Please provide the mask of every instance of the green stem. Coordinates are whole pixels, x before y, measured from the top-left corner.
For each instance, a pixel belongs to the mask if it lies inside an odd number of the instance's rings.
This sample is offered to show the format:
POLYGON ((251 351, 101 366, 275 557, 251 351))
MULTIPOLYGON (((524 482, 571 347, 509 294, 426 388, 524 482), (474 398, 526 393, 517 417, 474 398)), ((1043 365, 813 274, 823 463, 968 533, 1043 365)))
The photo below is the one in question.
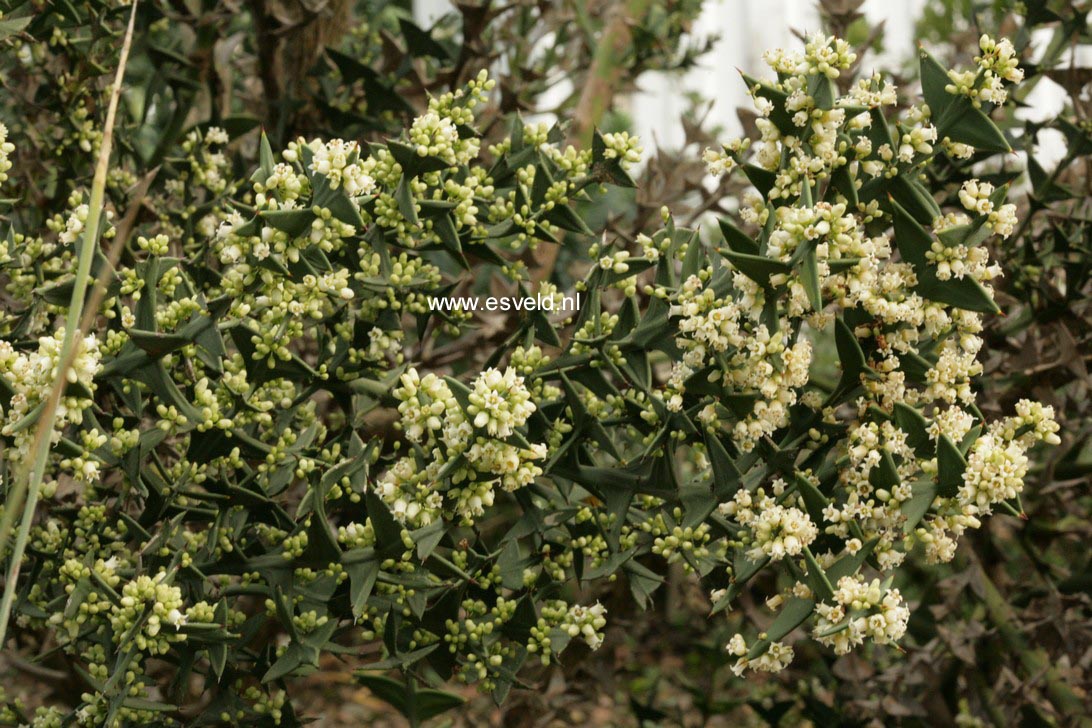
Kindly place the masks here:
POLYGON ((416 701, 416 679, 406 672, 407 695, 406 716, 410 724, 411 728, 418 728, 420 725, 416 701))
POLYGON ((428 556, 430 559, 434 559, 453 571, 459 576, 468 582, 474 584, 478 583, 472 576, 449 560, 440 555, 439 553, 434 552, 428 556))
POLYGON ((0 555, 5 551, 13 524, 15 512, 22 506, 22 515, 12 550, 0 607, 0 646, 4 645, 14 597, 17 591, 17 581, 45 473, 58 407, 75 354, 83 309, 90 277, 91 264, 98 241, 115 118, 134 28, 137 4, 134 0, 120 55, 107 111, 102 142, 93 180, 84 234, 78 254, 78 263, 71 300, 66 316, 64 336, 58 359, 57 374, 37 427, 31 450, 30 467, 27 479, 16 478, 0 526, 0 555))
POLYGON ((1051 663, 1048 656, 1042 649, 1032 648, 1018 628, 1011 607, 979 563, 973 567, 982 590, 982 600, 991 621, 1006 645, 1019 659, 1029 678, 1034 679, 1041 677, 1045 684, 1047 695, 1050 701, 1061 714, 1072 717, 1079 717, 1085 715, 1083 701, 1065 682, 1051 663))

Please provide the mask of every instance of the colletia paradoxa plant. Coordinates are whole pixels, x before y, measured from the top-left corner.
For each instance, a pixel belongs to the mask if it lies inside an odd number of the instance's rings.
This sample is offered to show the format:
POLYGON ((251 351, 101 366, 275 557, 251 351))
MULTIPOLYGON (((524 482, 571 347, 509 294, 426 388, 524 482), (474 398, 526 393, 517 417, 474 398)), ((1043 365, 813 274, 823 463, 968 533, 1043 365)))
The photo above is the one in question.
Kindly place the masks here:
MULTIPOLYGON (((879 76, 860 80, 841 96, 835 81, 855 60, 843 41, 814 35, 801 54, 771 52, 772 82, 747 79, 759 114, 760 139, 734 141, 705 154, 713 173, 743 172, 755 189, 742 201, 739 224, 720 222, 724 245, 675 226, 667 210, 655 235, 589 245, 579 313, 520 310, 482 369, 461 367, 457 355, 481 345, 472 311, 432 305, 440 297, 502 285, 521 299, 532 292, 517 257, 540 242, 591 238, 574 205, 606 183, 624 185, 641 149, 628 134, 598 134, 588 151, 564 146, 559 130, 515 120, 506 140, 483 149, 473 114, 493 88, 484 74, 461 91, 436 97, 401 138, 380 144, 299 139, 276 155, 263 137, 258 170, 246 181, 233 176, 219 128, 193 132, 152 198, 159 219, 140 228, 110 276, 93 335, 82 337, 55 422, 52 454, 16 590, 12 631, 21 643, 68 656, 85 687, 79 705, 46 707, 25 718, 10 704, 4 718, 37 726, 165 724, 297 725, 291 681, 318 668, 323 655, 383 654, 357 677, 417 723, 460 703, 438 685, 453 676, 504 699, 528 660, 549 664, 574 640, 598 648, 610 619, 594 588, 620 578, 643 606, 675 563, 709 588, 716 613, 731 609, 751 581, 774 613, 768 626, 735 636, 727 648, 734 671, 782 669, 793 657, 786 637, 799 627, 840 655, 864 643, 893 644, 905 633, 910 610, 895 585, 899 565, 920 543, 927 562, 951 561, 958 537, 997 509, 1017 513, 1031 445, 1058 440, 1050 409, 1024 400, 1012 416, 988 423, 974 403, 983 316, 997 312, 989 282, 998 273, 981 243, 1013 230, 1014 207, 984 181, 964 185, 960 209, 940 210, 920 173, 936 153, 964 157, 1009 146, 985 113, 1020 76, 1010 44, 984 38, 977 69, 950 73, 922 54, 923 101, 896 115, 896 89, 879 76)), ((35 418, 55 377, 78 240, 89 208, 76 192, 70 215, 39 231, 9 231, 0 250, 0 275, 14 307, 3 316, 0 358, 6 488, 29 451, 35 418)), ((565 292, 545 282, 533 294, 558 304, 565 292)))

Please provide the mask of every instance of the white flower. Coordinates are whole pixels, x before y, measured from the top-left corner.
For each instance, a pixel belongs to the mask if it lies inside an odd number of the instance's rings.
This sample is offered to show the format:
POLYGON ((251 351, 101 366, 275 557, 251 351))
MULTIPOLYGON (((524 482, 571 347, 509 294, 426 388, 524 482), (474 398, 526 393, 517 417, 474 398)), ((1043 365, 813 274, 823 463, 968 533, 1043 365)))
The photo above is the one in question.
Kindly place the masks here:
POLYGON ((976 179, 972 179, 964 182, 958 195, 961 203, 967 210, 980 214, 988 214, 993 211, 993 205, 990 198, 994 191, 993 185, 987 182, 982 182, 976 179))
POLYGON ((1006 38, 996 40, 987 35, 982 35, 979 44, 982 54, 975 57, 975 61, 983 71, 1012 83, 1018 83, 1024 79, 1024 71, 1018 67, 1018 61, 1015 56, 1015 49, 1011 41, 1006 38))
POLYGON ((751 660, 746 657, 748 650, 747 646, 741 635, 736 634, 728 644, 728 649, 730 653, 739 657, 731 668, 735 676, 740 676, 748 669, 763 672, 775 673, 781 671, 792 661, 794 654, 793 648, 780 642, 772 642, 763 654, 751 660))
POLYGON ((310 170, 327 178, 332 189, 343 188, 346 194, 351 198, 369 194, 375 189, 375 180, 365 171, 367 167, 359 160, 360 152, 358 144, 354 141, 335 139, 326 142, 316 139, 307 144, 313 155, 310 170))
POLYGON ((7 172, 11 169, 12 163, 9 158, 10 154, 15 150, 15 146, 7 140, 8 130, 6 126, 0 123, 0 183, 5 182, 8 178, 7 172))
POLYGON ((176 608, 173 608, 166 614, 165 621, 177 629, 182 627, 186 623, 187 619, 185 615, 176 608))
POLYGON ((1023 490, 1023 481, 1028 468, 1028 459, 1023 445, 1017 440, 1004 441, 995 432, 987 431, 974 442, 967 458, 967 464, 958 496, 961 504, 974 506, 981 512, 989 513, 993 504, 1014 498, 1023 490))
POLYGON ((727 651, 734 656, 741 657, 747 653, 747 648, 745 640, 741 634, 738 633, 734 635, 726 646, 727 651))
POLYGON ((523 425, 536 408, 524 383, 523 377, 517 375, 514 369, 508 368, 503 372, 494 368, 483 371, 474 382, 469 398, 468 414, 473 417, 473 426, 486 430, 492 437, 507 438, 519 427, 523 425))
POLYGON ((222 127, 212 126, 206 130, 204 137, 207 144, 226 144, 231 140, 228 134, 222 127))
POLYGON ((856 576, 846 576, 839 580, 834 595, 834 604, 823 602, 817 605, 816 610, 819 616, 812 634, 819 642, 832 647, 837 655, 845 654, 868 638, 881 645, 897 642, 905 633, 910 614, 897 589, 883 590, 877 578, 868 584, 856 576))
POLYGON ((762 505, 762 509, 751 525, 754 542, 751 553, 756 556, 765 555, 776 561, 788 556, 797 556, 818 536, 818 529, 807 514, 795 507, 786 507, 767 502, 762 505))
POLYGON ((633 165, 640 162, 643 150, 640 145, 638 137, 632 136, 626 131, 613 133, 606 133, 601 136, 605 147, 603 155, 607 159, 618 159, 622 168, 627 169, 633 165))

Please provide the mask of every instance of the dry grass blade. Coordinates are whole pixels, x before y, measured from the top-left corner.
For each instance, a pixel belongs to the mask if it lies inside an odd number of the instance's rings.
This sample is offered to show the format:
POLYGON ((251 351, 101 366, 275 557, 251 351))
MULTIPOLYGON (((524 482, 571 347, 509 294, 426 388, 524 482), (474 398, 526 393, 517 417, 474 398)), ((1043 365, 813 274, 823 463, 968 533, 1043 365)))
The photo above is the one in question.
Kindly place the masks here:
MULTIPOLYGON (((22 473, 14 479, 0 526, 0 553, 6 552, 16 512, 21 510, 21 520, 11 552, 0 609, 0 647, 4 644, 8 624, 16 592, 19 572, 48 459, 57 409, 67 380, 66 375, 75 358, 77 343, 83 337, 94 316, 83 315, 92 259, 98 241, 113 135, 113 128, 127 61, 132 41, 137 5, 134 0, 132 7, 109 100, 102 141, 91 189, 88 218, 78 255, 77 273, 65 324, 65 333, 58 359, 57 375, 37 424, 25 478, 22 473)), ((101 300, 101 294, 92 298, 101 300)))

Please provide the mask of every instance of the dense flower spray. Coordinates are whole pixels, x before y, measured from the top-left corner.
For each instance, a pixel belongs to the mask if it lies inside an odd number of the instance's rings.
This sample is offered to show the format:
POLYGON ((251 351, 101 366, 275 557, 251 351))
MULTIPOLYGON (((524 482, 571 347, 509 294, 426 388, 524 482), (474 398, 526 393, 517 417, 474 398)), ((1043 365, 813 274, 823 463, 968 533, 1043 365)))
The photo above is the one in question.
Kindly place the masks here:
MULTIPOLYGON (((278 153, 261 137, 258 168, 245 180, 234 172, 231 135, 216 126, 188 131, 154 187, 97 312, 97 331, 80 342, 53 436, 44 506, 34 521, 16 605, 16 627, 53 643, 91 676, 79 707, 42 709, 32 725, 161 725, 159 665, 179 665, 220 690, 206 723, 278 725, 292 718, 291 679, 317 668, 324 653, 382 653, 373 667, 428 679, 457 677, 503 699, 528 661, 550 664, 575 640, 594 650, 605 641, 611 618, 595 587, 620 580, 637 603, 647 604, 670 565, 707 587, 715 613, 731 610, 748 584, 765 584, 772 620, 764 629, 742 625, 726 648, 734 672, 782 670, 793 658, 796 627, 840 655, 862 644, 891 645, 905 636, 911 608, 898 588, 898 566, 917 549, 932 562, 952 560, 958 537, 995 511, 1016 510, 1037 442, 1059 442, 1050 407, 1022 400, 1011 416, 988 420, 975 404, 984 317, 996 310, 990 283, 1000 275, 982 241, 1014 233, 1015 213, 1002 188, 972 178, 940 203, 920 173, 939 154, 965 159, 979 147, 1008 144, 985 113, 1021 75, 1010 43, 983 38, 976 70, 950 72, 923 58, 924 101, 898 111, 896 88, 880 75, 851 80, 856 56, 846 42, 816 34, 799 52, 769 52, 770 82, 745 77, 758 113, 755 138, 733 140, 703 154, 710 173, 746 176, 738 217, 702 231, 679 229, 666 209, 655 227, 631 240, 611 240, 589 230, 577 207, 605 184, 628 185, 641 143, 626 132, 596 133, 586 150, 565 145, 563 129, 517 120, 490 145, 475 127, 475 111, 491 101, 495 83, 483 72, 460 89, 431 98, 399 137, 382 142, 297 138, 278 153), (557 282, 533 283, 523 260, 539 244, 567 244, 579 258, 581 312, 523 311, 485 322, 468 310, 434 311, 429 298, 495 289, 556 300, 567 293, 557 282)), ((7 465, 24 458, 36 412, 55 377, 74 247, 90 218, 79 194, 36 235, 13 232, 0 243, 0 280, 15 312, 0 319, 0 431, 7 465)), ((139 176, 123 163, 111 176, 114 191, 131 189, 139 176)), ((0 126, 0 182, 14 148, 0 126)), ((90 131, 71 145, 94 148, 90 131)))

